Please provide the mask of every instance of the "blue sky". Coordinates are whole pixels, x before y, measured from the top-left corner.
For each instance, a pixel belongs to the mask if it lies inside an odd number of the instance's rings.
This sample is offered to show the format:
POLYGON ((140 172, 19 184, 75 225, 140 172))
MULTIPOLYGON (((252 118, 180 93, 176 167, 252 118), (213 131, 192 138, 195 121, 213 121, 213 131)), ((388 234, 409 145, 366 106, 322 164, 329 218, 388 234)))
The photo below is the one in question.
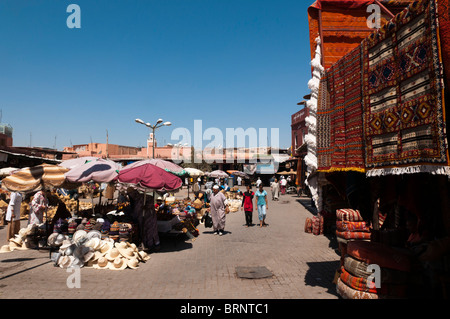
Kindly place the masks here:
POLYGON ((203 120, 203 128, 216 127, 225 132, 225 128, 279 128, 281 147, 290 147, 290 116, 300 108, 296 105, 309 91, 307 83, 311 77, 307 14, 307 8, 314 1, 292 0, 85 0, 1 0, 0 5, 0 108, 2 112, 2 122, 13 126, 14 146, 29 146, 31 137, 31 146, 54 147, 55 141, 58 149, 75 144, 94 142, 105 143, 108 129, 109 143, 132 146, 145 145, 148 128, 133 121, 136 117, 153 124, 159 118, 173 122, 172 126, 160 128, 157 132, 158 144, 172 143, 171 134, 174 129, 184 127, 193 132, 194 120, 203 120), (66 24, 68 4, 78 4, 81 9, 81 29, 69 29, 66 24))

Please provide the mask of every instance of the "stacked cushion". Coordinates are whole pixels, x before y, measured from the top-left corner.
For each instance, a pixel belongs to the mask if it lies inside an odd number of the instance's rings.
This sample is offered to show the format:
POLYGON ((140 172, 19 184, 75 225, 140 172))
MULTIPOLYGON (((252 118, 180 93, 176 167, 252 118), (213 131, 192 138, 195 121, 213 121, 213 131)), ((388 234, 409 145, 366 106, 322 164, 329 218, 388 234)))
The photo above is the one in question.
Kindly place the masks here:
POLYGON ((336 235, 337 237, 346 241, 349 240, 370 240, 371 236, 370 230, 368 226, 365 222, 358 210, 348 209, 338 209, 336 212, 336 235))
POLYGON ((347 254, 358 260, 362 261, 368 264, 376 264, 383 268, 385 268, 408 272, 411 271, 412 263, 412 254, 408 252, 398 250, 384 244, 374 242, 356 241, 348 242, 347 249, 347 254))
POLYGON ((349 241, 346 246, 346 253, 339 278, 337 289, 342 298, 351 299, 398 298, 406 298, 410 280, 411 279, 410 272, 412 268, 412 256, 410 253, 401 251, 380 243, 367 241, 349 241), (380 272, 379 276, 380 282, 380 288, 374 286, 372 281, 368 284, 369 276, 373 275, 372 271, 368 269, 369 265, 375 265, 379 266, 380 272))

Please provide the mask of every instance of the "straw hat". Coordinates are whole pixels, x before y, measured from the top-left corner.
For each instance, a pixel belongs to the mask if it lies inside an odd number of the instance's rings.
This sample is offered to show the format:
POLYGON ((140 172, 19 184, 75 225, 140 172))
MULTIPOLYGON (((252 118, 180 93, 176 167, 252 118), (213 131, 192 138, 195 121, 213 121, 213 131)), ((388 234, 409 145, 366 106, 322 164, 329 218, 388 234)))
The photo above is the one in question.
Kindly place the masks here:
POLYGON ((139 251, 138 254, 141 260, 145 262, 146 261, 147 261, 151 258, 149 254, 148 254, 144 251, 139 251))
POLYGON ((114 270, 122 270, 126 268, 127 266, 127 264, 126 259, 119 257, 116 257, 112 263, 110 263, 109 269, 114 270))
POLYGON ((86 239, 87 235, 87 232, 83 230, 77 230, 73 235, 73 241, 75 242, 79 242, 85 239, 86 239))
POLYGON ((113 261, 118 257, 120 257, 120 254, 118 249, 114 247, 106 253, 105 258, 109 260, 109 261, 113 261))
POLYGON ((10 246, 8 245, 3 245, 0 249, 0 253, 10 252, 12 251, 10 246))
POLYGON ((57 233, 53 233, 48 236, 47 242, 49 246, 55 246, 56 239, 59 234, 57 233))
POLYGON ((99 238, 95 237, 90 239, 85 243, 85 246, 93 248, 93 250, 99 250, 101 246, 101 240, 99 238))
POLYGON ((138 259, 134 257, 135 258, 128 259, 127 262, 127 266, 130 268, 135 269, 139 268, 139 263, 138 259))
POLYGON ((22 246, 23 242, 22 237, 18 236, 20 235, 15 235, 15 237, 10 239, 10 247, 17 249, 20 249, 22 246))
POLYGON ((113 247, 114 249, 114 245, 113 241, 107 240, 102 240, 101 243, 100 248, 100 252, 104 253, 105 254, 111 250, 113 247))
POLYGON ((87 235, 87 239, 89 240, 93 238, 96 238, 101 239, 102 237, 102 235, 100 231, 96 230, 93 230, 89 231, 87 235))
POLYGON ((65 249, 64 254, 68 256, 74 255, 73 254, 75 251, 77 247, 76 244, 72 244, 70 245, 65 249))
POLYGON ((94 255, 94 251, 92 247, 80 246, 76 248, 73 254, 74 257, 84 263, 90 260, 94 255))
POLYGON ((68 247, 72 245, 72 242, 69 240, 64 240, 61 246, 60 245, 60 250, 61 252, 65 252, 68 247))
POLYGON ((59 267, 63 268, 67 268, 71 263, 71 259, 67 256, 63 255, 65 256, 60 256, 60 257, 57 262, 59 267))
POLYGON ((29 244, 27 240, 23 240, 22 242, 22 246, 19 248, 17 249, 20 250, 27 250, 31 248, 32 248, 30 244, 29 244))
POLYGON ((96 265, 96 259, 95 261, 92 257, 86 264, 85 262, 84 268, 94 268, 95 263, 96 265))
POLYGON ((84 261, 81 259, 77 258, 73 256, 69 256, 70 262, 69 268, 76 267, 80 267, 80 268, 84 266, 84 261))
POLYGON ((93 266, 93 268, 98 269, 109 269, 110 264, 109 260, 104 257, 100 257, 97 261, 93 266))
POLYGON ((100 251, 96 251, 95 250, 94 255, 89 261, 90 262, 95 262, 101 258, 104 258, 105 254, 100 251))
POLYGON ((31 228, 33 228, 29 226, 31 226, 31 224, 24 228, 21 228, 19 231, 19 235, 24 238, 25 236, 26 238, 26 236, 31 234, 31 228))
POLYGON ((115 246, 119 251, 120 254, 124 257, 128 259, 134 258, 137 257, 137 252, 135 252, 131 247, 130 248, 126 242, 119 242, 121 243, 116 243, 115 246))
POLYGON ((54 243, 56 246, 60 246, 63 242, 64 240, 68 239, 68 237, 62 234, 57 234, 56 239, 54 243))

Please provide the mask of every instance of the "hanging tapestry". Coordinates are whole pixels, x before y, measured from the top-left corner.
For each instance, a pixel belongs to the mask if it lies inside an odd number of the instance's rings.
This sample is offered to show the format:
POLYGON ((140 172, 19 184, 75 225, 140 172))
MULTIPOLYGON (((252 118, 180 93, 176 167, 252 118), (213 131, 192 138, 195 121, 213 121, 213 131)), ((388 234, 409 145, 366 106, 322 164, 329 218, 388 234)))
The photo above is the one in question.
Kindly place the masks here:
POLYGON ((435 0, 415 2, 395 17, 378 31, 373 33, 362 42, 363 76, 363 97, 366 169, 385 169, 396 168, 407 174, 409 167, 420 168, 409 172, 419 172, 422 167, 424 171, 431 166, 447 166, 449 162, 446 133, 444 96, 443 91, 443 73, 438 32, 438 26, 435 0))
POLYGON ((354 171, 365 172, 363 136, 362 95, 361 62, 361 46, 358 46, 332 66, 326 71, 321 81, 319 92, 317 115, 317 127, 318 145, 317 149, 318 159, 318 170, 323 172, 344 171, 354 171))

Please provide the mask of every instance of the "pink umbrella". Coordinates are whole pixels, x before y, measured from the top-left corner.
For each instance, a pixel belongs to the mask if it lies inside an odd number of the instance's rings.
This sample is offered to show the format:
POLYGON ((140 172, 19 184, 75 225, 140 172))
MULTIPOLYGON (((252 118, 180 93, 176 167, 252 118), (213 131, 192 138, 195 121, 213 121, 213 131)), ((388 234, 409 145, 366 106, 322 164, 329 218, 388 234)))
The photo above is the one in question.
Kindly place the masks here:
MULTIPOLYGON (((155 191, 173 191, 179 189, 182 185, 182 180, 173 174, 168 172, 161 168, 152 164, 145 164, 130 168, 121 170, 115 180, 118 182, 119 188, 124 188, 131 187, 144 193, 144 202, 142 214, 142 221, 146 213, 145 208, 147 193, 149 192, 153 192, 153 203, 155 196, 155 191)), ((144 239, 144 229, 145 225, 144 224, 140 226, 141 228, 141 239, 144 239)))
POLYGON ((110 160, 100 159, 95 159, 84 164, 77 166, 73 168, 65 174, 65 178, 70 182, 77 183, 75 182, 83 183, 88 182, 107 183, 113 181, 117 177, 119 169, 120 168, 118 164, 110 160))
POLYGON ((70 169, 72 169, 79 166, 83 165, 88 162, 99 159, 96 157, 87 156, 85 157, 81 157, 70 159, 63 161, 59 164, 57 165, 70 169))
POLYGON ((126 187, 132 187, 142 191, 173 191, 179 189, 182 185, 182 180, 178 177, 168 172, 163 169, 152 164, 147 163, 147 164, 138 165, 131 168, 120 170, 118 175, 116 181, 126 187))
POLYGON ((130 168, 134 168, 143 165, 148 164, 152 164, 161 168, 168 172, 169 172, 178 176, 187 175, 187 172, 180 166, 172 162, 166 160, 158 159, 147 159, 143 160, 140 160, 125 166, 120 170, 125 170, 130 168))

